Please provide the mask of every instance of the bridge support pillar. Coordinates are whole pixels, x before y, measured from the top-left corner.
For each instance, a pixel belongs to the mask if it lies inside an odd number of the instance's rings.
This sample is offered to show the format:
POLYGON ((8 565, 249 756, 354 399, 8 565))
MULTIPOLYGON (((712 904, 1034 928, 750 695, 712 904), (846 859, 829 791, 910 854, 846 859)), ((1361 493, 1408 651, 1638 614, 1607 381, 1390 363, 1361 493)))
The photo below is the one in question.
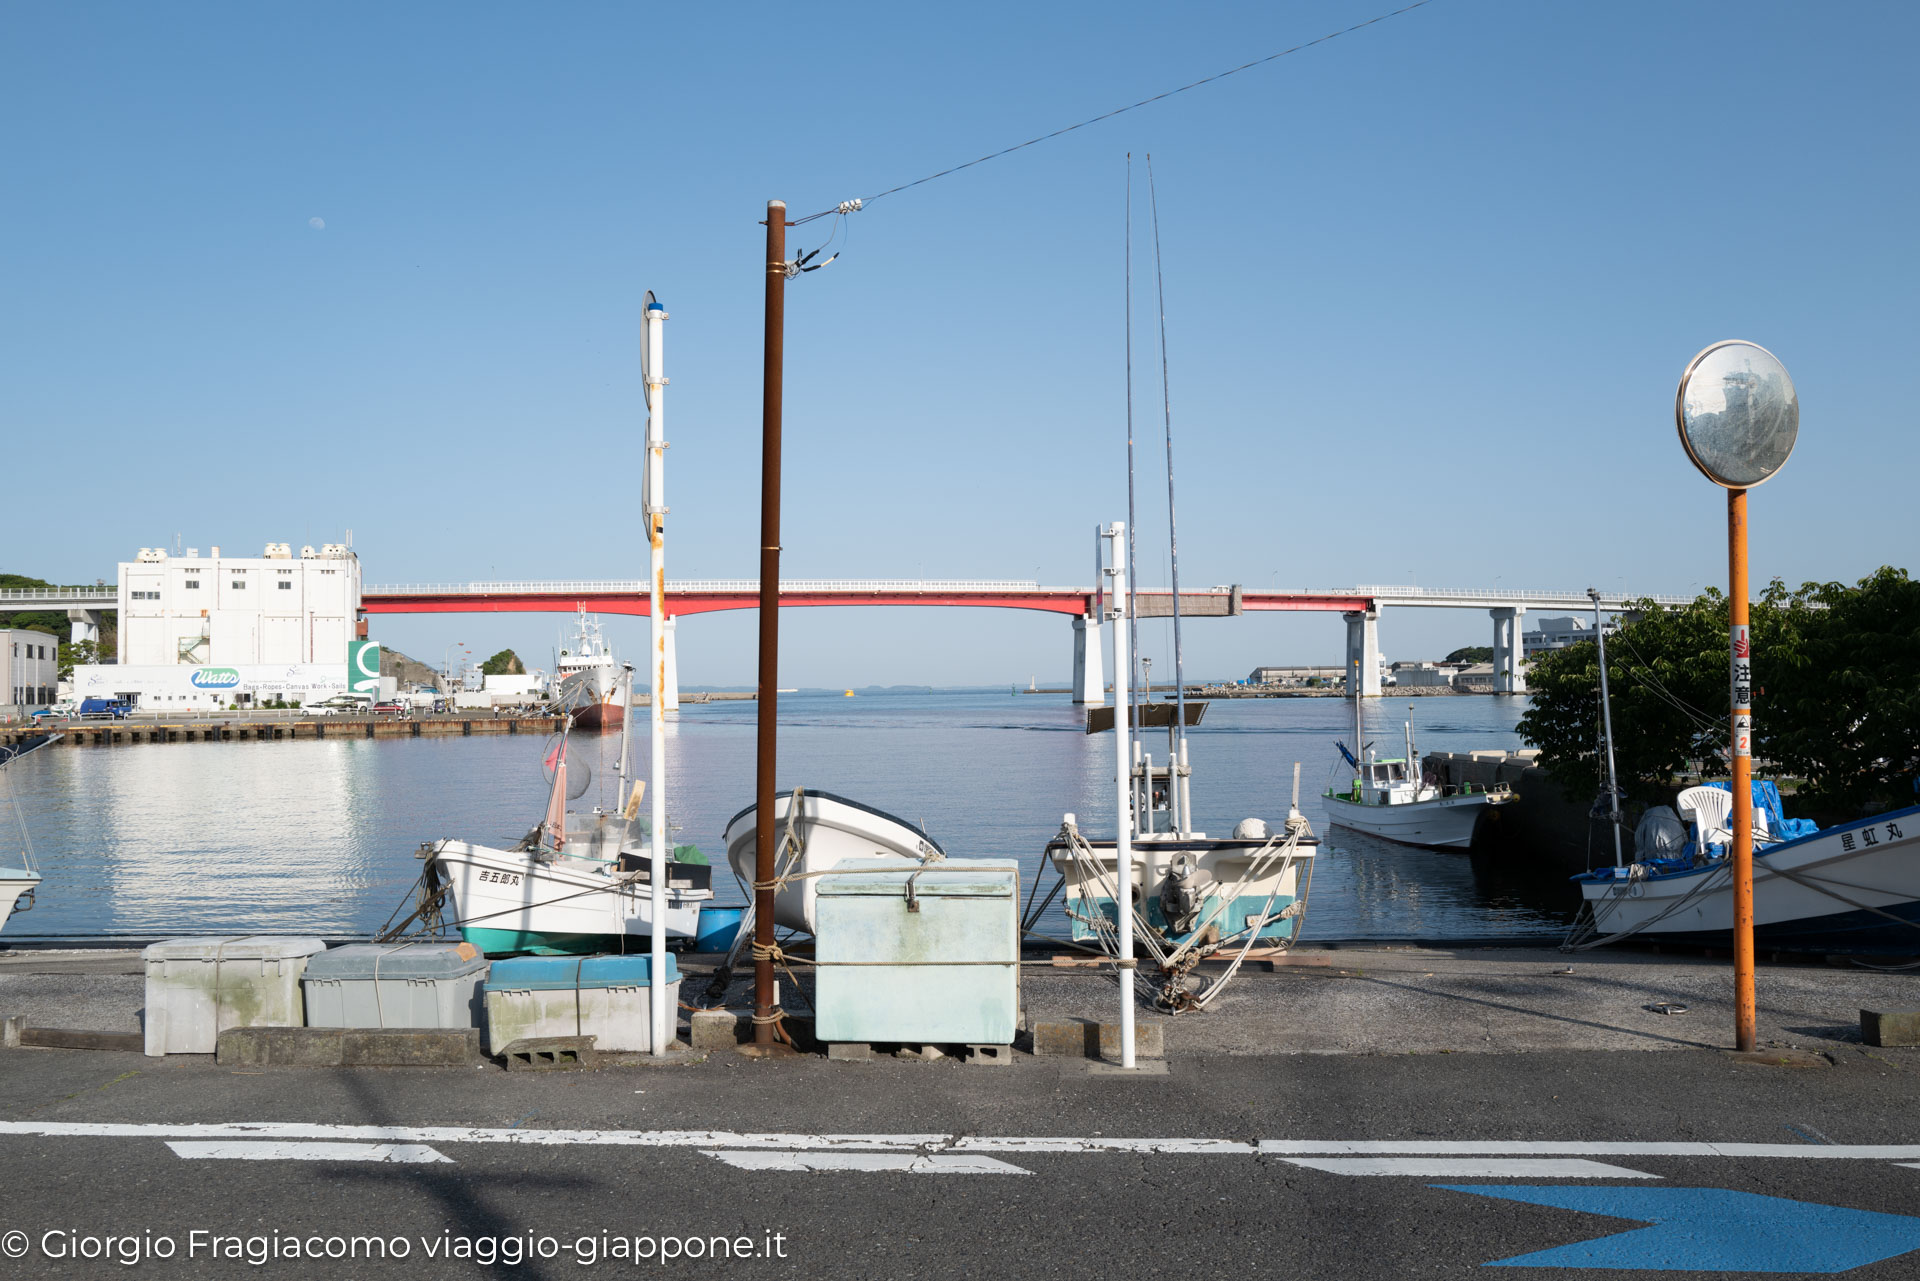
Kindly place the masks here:
POLYGON ((1526 686, 1523 668, 1524 652, 1521 630, 1525 611, 1524 606, 1490 609, 1494 630, 1492 650, 1493 686, 1496 693, 1526 693, 1526 686))
POLYGON ((1074 644, 1073 671, 1074 703, 1098 707, 1105 704, 1105 682, 1103 677, 1099 643, 1100 627, 1098 620, 1076 616, 1073 620, 1074 644))
POLYGON ((81 608, 72 608, 67 611, 71 626, 71 639, 73 643, 92 642, 97 645, 99 641, 101 616, 98 611, 81 608))
POLYGON ((1377 629, 1378 611, 1354 611, 1342 614, 1347 624, 1347 650, 1346 671, 1349 697, 1380 697, 1382 690, 1380 679, 1380 658, 1377 629))
POLYGON ((663 618, 664 646, 664 686, 662 704, 662 711, 678 711, 680 703, 678 689, 677 658, 677 620, 674 616, 668 615, 663 618))

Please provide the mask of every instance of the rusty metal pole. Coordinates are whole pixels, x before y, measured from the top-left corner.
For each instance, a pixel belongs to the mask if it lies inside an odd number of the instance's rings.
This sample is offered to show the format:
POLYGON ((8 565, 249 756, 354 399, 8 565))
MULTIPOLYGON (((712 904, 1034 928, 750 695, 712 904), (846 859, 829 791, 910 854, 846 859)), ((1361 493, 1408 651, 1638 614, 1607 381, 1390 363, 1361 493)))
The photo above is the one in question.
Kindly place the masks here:
POLYGON ((757 717, 754 984, 754 1044, 770 1048, 776 1041, 774 978, 771 950, 774 940, 775 824, 773 820, 777 755, 777 721, 782 399, 786 220, 784 201, 768 202, 766 226, 761 527, 757 717))
POLYGON ((1751 781, 1752 689, 1748 564, 1747 491, 1743 488, 1728 488, 1730 570, 1730 634, 1732 726, 1731 777, 1733 832, 1733 930, 1737 1051, 1750 1052, 1756 1048, 1755 954, 1753 900, 1753 826, 1751 781))

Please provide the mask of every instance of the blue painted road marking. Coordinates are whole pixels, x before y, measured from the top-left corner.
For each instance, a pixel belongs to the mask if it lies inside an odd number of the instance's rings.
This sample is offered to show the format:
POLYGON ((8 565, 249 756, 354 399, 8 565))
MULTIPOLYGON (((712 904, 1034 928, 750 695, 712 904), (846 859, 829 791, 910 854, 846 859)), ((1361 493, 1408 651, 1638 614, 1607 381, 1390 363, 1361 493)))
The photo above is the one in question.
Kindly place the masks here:
POLYGON ((1688 1271, 1838 1273, 1920 1249, 1920 1218, 1838 1207, 1715 1188, 1486 1185, 1434 1185, 1448 1190, 1642 1222, 1651 1226, 1494 1262, 1486 1265, 1688 1271))

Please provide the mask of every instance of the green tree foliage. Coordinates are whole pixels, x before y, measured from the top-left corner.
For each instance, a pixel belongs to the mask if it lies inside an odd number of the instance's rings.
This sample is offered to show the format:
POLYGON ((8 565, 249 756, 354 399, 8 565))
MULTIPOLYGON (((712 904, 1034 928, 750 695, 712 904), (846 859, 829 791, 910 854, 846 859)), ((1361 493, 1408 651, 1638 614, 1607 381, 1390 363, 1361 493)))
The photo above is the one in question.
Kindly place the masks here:
POLYGON ((483 675, 495 676, 502 675, 525 675, 524 665, 512 649, 506 649, 495 654, 483 662, 480 669, 483 675))
MULTIPOLYGON (((1920 768, 1920 583, 1889 567, 1854 585, 1809 583, 1792 592, 1776 580, 1751 607, 1756 757, 1765 773, 1804 779, 1798 810, 1831 820, 1912 803, 1912 783, 1920 768)), ((1726 598, 1711 590, 1686 606, 1663 608, 1648 601, 1607 643, 1617 771, 1624 790, 1650 801, 1696 762, 1709 773, 1726 773, 1731 700, 1726 598)), ((1530 667, 1531 707, 1518 726, 1523 739, 1541 750, 1541 764, 1572 793, 1596 791, 1602 776, 1597 647, 1589 643, 1542 655, 1530 667)))
POLYGON ((1491 646, 1465 646, 1452 651, 1442 661, 1450 663, 1461 662, 1472 664, 1492 662, 1493 650, 1491 646))
POLYGON ((103 648, 94 641, 62 641, 57 647, 57 675, 60 680, 71 680, 76 665, 92 665, 102 661, 103 648))
POLYGON ((1804 640, 1785 670, 1762 681, 1756 656, 1756 681, 1769 696, 1756 699, 1756 748, 1788 773, 1806 779, 1805 802, 1835 815, 1852 816, 1916 803, 1915 781, 1920 775, 1920 585, 1903 570, 1884 567, 1852 588, 1840 583, 1807 584, 1798 596, 1818 608, 1808 614, 1804 640))

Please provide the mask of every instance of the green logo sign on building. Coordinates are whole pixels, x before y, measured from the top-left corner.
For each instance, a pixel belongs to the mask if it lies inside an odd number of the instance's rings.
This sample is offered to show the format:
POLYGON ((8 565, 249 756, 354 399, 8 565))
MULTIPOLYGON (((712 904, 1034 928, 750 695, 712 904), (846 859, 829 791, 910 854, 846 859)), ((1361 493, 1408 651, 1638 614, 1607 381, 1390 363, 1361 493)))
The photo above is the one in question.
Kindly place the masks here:
POLYGON ((366 693, 378 697, 380 690, 380 647, 377 642, 365 641, 349 641, 348 646, 348 690, 354 693, 366 693))

